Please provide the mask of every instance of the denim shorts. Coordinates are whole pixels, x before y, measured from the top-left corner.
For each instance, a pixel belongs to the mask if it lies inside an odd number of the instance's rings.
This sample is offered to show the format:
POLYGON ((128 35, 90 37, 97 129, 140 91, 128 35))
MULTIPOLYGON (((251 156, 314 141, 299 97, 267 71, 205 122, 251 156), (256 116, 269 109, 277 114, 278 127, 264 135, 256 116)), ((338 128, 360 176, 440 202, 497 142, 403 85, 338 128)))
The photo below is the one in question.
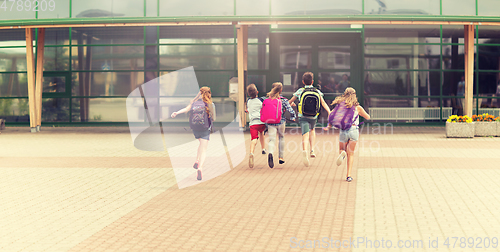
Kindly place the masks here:
POLYGON ((358 141, 359 139, 359 131, 358 126, 352 126, 351 128, 345 131, 341 130, 340 129, 339 138, 339 142, 345 143, 349 141, 358 141))
POLYGON ((193 129, 193 133, 196 139, 202 139, 209 140, 210 135, 211 131, 211 129, 207 129, 209 130, 201 131, 194 131, 193 129))

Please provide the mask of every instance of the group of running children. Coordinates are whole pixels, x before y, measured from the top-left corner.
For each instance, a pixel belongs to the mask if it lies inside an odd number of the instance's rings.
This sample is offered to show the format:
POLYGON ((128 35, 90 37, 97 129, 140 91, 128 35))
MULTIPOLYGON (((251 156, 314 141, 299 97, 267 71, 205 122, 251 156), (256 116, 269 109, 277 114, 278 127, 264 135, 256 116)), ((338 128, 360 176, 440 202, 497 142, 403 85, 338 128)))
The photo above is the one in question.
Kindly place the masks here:
MULTIPOLYGON (((371 116, 357 103, 356 91, 350 87, 346 88, 344 93, 336 98, 330 105, 337 105, 332 112, 323 98, 323 93, 313 86, 313 75, 310 71, 301 76, 304 87, 298 89, 290 100, 281 96, 283 85, 279 82, 273 83, 271 91, 264 97, 258 97, 258 90, 254 84, 247 85, 247 93, 249 97, 246 105, 249 116, 249 121, 251 138, 249 159, 248 160, 250 169, 254 167, 254 152, 259 138, 262 148, 262 154, 268 154, 268 164, 270 168, 274 167, 274 154, 277 137, 279 141, 278 149, 279 157, 279 164, 285 163, 284 156, 285 143, 284 138, 286 120, 284 115, 287 110, 290 114, 289 120, 296 121, 296 113, 292 107, 295 106, 295 100, 299 100, 298 111, 298 119, 302 134, 302 161, 307 168, 310 164, 309 158, 315 158, 316 154, 313 148, 316 139, 315 126, 322 106, 329 114, 328 121, 328 126, 322 129, 326 131, 333 127, 339 129, 339 154, 336 160, 337 167, 341 165, 343 161, 347 156, 347 182, 352 182, 351 172, 354 152, 359 136, 359 115, 369 120, 371 116), (267 152, 265 134, 267 129, 269 139, 267 152)), ((172 119, 180 113, 190 112, 190 126, 196 139, 200 142, 197 155, 197 160, 193 166, 197 171, 197 179, 202 180, 202 169, 206 154, 211 128, 211 124, 215 119, 215 107, 211 99, 210 87, 202 87, 199 93, 188 106, 171 114, 172 119)))

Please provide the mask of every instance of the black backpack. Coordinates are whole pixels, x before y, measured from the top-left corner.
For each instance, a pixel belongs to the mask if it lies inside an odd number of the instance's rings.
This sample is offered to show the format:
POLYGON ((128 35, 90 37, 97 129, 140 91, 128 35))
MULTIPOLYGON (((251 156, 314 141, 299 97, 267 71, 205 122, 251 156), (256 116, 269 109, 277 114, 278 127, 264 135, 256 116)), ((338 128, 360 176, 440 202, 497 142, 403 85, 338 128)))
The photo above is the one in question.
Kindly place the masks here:
POLYGON ((208 105, 204 102, 200 100, 198 100, 192 104, 189 120, 190 124, 190 128, 195 131, 204 131, 209 129, 211 125, 211 120, 208 113, 207 114, 207 109, 208 105))
POLYGON ((301 95, 301 98, 299 104, 299 113, 300 113, 305 116, 315 116, 319 115, 320 109, 321 97, 319 93, 316 88, 312 87, 306 87, 308 88, 304 88, 304 90, 301 95))

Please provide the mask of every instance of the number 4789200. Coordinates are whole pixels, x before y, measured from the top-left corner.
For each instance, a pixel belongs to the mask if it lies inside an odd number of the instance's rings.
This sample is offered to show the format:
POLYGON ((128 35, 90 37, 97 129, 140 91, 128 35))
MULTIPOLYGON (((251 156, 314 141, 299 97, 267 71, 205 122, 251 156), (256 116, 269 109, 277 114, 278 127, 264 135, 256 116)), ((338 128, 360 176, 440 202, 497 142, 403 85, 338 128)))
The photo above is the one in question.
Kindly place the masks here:
POLYGON ((3 0, 0 6, 0 8, 4 11, 19 11, 17 12, 24 11, 54 11, 56 6, 56 4, 54 0, 32 0, 34 1, 28 0, 3 0))

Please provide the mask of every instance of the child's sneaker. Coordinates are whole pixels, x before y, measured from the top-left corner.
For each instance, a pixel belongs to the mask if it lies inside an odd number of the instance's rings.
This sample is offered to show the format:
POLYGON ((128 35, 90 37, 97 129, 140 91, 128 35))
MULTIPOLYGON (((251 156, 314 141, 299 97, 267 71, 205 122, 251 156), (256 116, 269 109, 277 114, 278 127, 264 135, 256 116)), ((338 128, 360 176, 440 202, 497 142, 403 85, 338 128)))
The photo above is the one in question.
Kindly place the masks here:
POLYGON ((202 171, 201 170, 197 170, 197 180, 202 180, 202 171))
POLYGON ((266 150, 264 148, 262 151, 263 156, 264 155, 266 154, 266 150))
POLYGON ((269 153, 268 158, 268 164, 270 168, 273 168, 274 166, 273 156, 272 153, 269 153))
POLYGON ((198 163, 200 162, 196 161, 193 166, 194 169, 198 169, 198 163))
POLYGON ((308 155, 307 151, 303 151, 303 162, 306 167, 308 167, 310 165, 308 157, 308 155))
POLYGON ((347 182, 350 182, 354 179, 352 177, 348 176, 346 179, 347 182))
POLYGON ((286 162, 284 160, 280 158, 279 160, 279 164, 283 164, 286 162))
POLYGON ((314 150, 311 150, 310 155, 313 159, 314 158, 316 157, 315 151, 314 153, 314 150))
POLYGON ((337 166, 340 166, 342 163, 346 156, 346 152, 344 151, 342 151, 339 155, 336 162, 337 166))
POLYGON ((249 167, 252 168, 254 167, 254 157, 253 153, 250 153, 249 158, 249 167))

